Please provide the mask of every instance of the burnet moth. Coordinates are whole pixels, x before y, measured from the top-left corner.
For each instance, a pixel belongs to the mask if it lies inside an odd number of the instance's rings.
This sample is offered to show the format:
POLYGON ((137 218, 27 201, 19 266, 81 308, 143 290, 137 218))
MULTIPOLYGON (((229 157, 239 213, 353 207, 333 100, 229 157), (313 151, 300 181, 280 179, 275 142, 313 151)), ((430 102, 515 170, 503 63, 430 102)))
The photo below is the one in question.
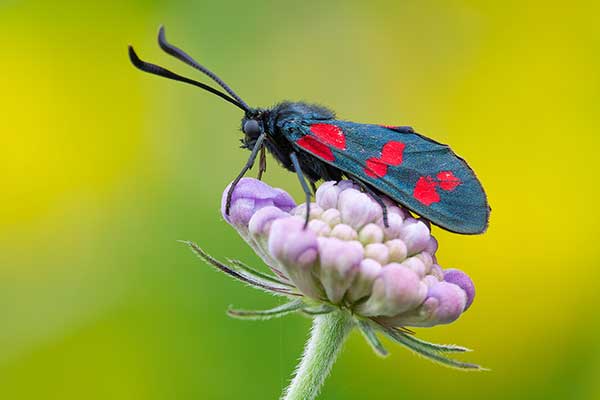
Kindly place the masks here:
MULTIPOLYGON (((284 101, 271 108, 252 108, 215 74, 195 61, 183 51, 167 42, 164 30, 161 26, 158 37, 159 45, 165 52, 205 74, 220 86, 225 92, 202 83, 176 74, 160 66, 142 61, 129 45, 129 57, 134 66, 143 71, 199 87, 218 96, 245 112, 240 125, 243 133, 242 146, 251 151, 250 157, 230 187, 225 209, 228 213, 233 188, 259 158, 259 180, 266 168, 265 148, 286 169, 296 173, 305 194, 308 207, 317 181, 351 179, 382 205, 384 221, 387 225, 386 207, 379 195, 384 195, 436 225, 449 231, 464 234, 477 234, 486 231, 490 210, 484 190, 471 168, 447 146, 415 132, 411 127, 356 123, 336 119, 334 112, 322 106, 298 102, 284 101)), ((306 222, 309 216, 307 209, 306 222)))

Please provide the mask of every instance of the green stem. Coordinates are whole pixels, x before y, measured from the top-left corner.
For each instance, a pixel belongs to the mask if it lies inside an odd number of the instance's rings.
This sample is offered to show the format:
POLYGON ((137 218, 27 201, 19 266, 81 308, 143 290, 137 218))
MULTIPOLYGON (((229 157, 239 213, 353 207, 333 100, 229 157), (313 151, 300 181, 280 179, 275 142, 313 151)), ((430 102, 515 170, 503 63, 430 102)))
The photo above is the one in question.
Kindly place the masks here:
POLYGON ((306 345, 302 359, 298 366, 294 377, 290 385, 285 392, 283 400, 312 400, 317 396, 337 357, 346 338, 353 326, 352 317, 345 311, 335 311, 327 314, 317 315, 314 320, 310 338, 306 345))

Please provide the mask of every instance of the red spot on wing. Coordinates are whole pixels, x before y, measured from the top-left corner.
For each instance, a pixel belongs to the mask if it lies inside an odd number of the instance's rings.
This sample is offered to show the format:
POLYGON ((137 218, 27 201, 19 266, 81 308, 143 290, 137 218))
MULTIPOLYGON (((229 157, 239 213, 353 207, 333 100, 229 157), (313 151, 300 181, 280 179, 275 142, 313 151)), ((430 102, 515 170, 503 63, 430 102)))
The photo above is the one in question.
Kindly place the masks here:
POLYGON ((329 124, 320 123, 310 125, 310 131, 322 141, 330 145, 342 150, 346 150, 346 142, 345 135, 341 129, 337 126, 329 124))
POLYGON ((381 157, 372 157, 366 160, 366 165, 364 169, 365 174, 373 178, 379 178, 384 176, 387 174, 388 166, 399 166, 402 162, 405 145, 404 143, 396 141, 388 141, 383 147, 381 151, 381 157))
POLYGON ((385 163, 393 166, 397 166, 401 164, 403 159, 403 152, 405 147, 404 143, 396 141, 390 141, 383 146, 381 154, 381 160, 385 163))
POLYGON ((454 175, 452 171, 441 171, 436 176, 439 182, 440 188, 447 191, 452 191, 458 186, 462 183, 460 179, 454 175))
POLYGON ((430 176, 424 177, 420 177, 416 184, 413 193, 413 197, 425 205, 429 206, 440 201, 440 196, 436 189, 438 186, 445 191, 452 191, 463 182, 455 176, 452 171, 440 171, 434 179, 430 176))
POLYGON ((303 148, 317 156, 327 161, 333 161, 335 158, 332 152, 327 145, 321 142, 315 138, 311 136, 304 136, 295 142, 297 145, 303 148))
POLYGON ((365 174, 371 177, 376 178, 385 176, 387 172, 387 165, 378 158, 373 157, 366 160, 366 165, 364 169, 365 174))
POLYGON ((413 194, 414 198, 429 207, 432 203, 436 203, 440 201, 440 197, 436 190, 436 186, 438 185, 438 182, 429 176, 426 177, 420 177, 416 184, 413 194))

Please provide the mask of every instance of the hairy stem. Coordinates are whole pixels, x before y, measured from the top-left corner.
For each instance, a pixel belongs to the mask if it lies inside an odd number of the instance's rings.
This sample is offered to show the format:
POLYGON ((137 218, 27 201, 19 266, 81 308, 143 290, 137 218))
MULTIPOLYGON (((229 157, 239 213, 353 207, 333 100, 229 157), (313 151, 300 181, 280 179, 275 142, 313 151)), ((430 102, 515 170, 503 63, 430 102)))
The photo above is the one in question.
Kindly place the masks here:
POLYGON ((337 357, 348 334, 354 325, 351 316, 343 311, 335 311, 327 314, 317 315, 314 319, 311 335, 306 345, 302 359, 297 368, 294 378, 282 397, 283 400, 312 400, 317 396, 337 357))

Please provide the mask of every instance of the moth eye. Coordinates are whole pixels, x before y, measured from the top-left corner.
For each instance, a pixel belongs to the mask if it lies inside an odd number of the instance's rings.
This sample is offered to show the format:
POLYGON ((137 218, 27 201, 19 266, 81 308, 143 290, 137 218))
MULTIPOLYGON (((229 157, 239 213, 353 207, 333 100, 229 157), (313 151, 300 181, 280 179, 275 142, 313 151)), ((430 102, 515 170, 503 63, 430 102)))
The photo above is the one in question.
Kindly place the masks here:
POLYGON ((259 136, 261 133, 261 129, 258 122, 255 120, 249 120, 244 123, 243 130, 246 135, 251 136, 259 136))

